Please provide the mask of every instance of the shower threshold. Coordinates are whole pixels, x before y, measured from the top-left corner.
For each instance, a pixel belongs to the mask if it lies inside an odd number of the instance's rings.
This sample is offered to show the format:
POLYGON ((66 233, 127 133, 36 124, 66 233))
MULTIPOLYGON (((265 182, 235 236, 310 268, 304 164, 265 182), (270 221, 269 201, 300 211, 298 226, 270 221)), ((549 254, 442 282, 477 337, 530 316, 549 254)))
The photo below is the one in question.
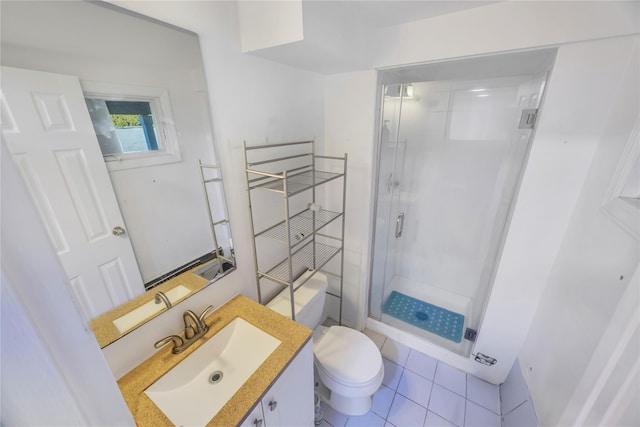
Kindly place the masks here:
POLYGON ((400 292, 393 290, 383 305, 383 313, 393 317, 411 325, 439 336, 455 343, 461 343, 465 321, 465 316, 463 315, 412 297, 400 292))

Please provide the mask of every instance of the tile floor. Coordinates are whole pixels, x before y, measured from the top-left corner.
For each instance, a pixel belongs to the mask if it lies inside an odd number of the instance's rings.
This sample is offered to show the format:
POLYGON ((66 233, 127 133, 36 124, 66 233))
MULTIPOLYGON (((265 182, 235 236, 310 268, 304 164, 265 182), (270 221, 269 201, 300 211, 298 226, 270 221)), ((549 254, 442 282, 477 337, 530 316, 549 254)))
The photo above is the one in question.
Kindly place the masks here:
POLYGON ((323 403, 323 427, 344 427, 348 426, 387 427, 460 426, 501 427, 499 386, 493 385, 447 365, 374 332, 365 331, 381 349, 385 371, 383 384, 374 397, 371 411, 364 415, 356 417, 350 417, 339 413, 323 403))

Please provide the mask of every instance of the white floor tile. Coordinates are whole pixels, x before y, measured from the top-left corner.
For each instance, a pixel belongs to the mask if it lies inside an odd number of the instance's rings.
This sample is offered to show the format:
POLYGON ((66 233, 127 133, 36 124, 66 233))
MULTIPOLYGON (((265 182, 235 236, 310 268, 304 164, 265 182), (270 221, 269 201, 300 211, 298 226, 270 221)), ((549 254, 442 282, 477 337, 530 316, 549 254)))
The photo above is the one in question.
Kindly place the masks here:
POLYGON ((466 404, 465 423, 465 427, 501 427, 501 417, 498 415, 468 400, 466 404))
POLYGON ((464 421, 466 401, 463 397, 436 384, 433 385, 432 391, 428 409, 433 412, 458 426, 463 426, 464 421))
POLYGON ((393 400, 395 393, 394 391, 383 385, 373 396, 372 408, 371 410, 378 415, 384 418, 387 417, 393 400))
POLYGON ((356 427, 354 426, 363 427, 384 427, 386 420, 371 411, 366 414, 361 416, 353 417, 355 416, 350 416, 346 424, 347 427, 356 427))
POLYGON ((383 357, 403 367, 405 366, 411 349, 407 346, 391 339, 386 339, 383 346, 381 350, 383 357))
POLYGON ((427 427, 455 427, 455 424, 452 423, 432 412, 428 411, 426 419, 424 426, 427 427))
POLYGON ((500 401, 499 386, 491 384, 471 375, 467 375, 467 399, 499 415, 501 414, 500 409, 500 401))
POLYGON ((529 399, 528 388, 522 373, 518 359, 516 361, 502 386, 501 384, 500 390, 502 405, 502 414, 506 415, 525 401, 529 399))
POLYGON ((397 392, 426 408, 428 405, 431 392, 432 384, 430 381, 409 370, 405 369, 399 383, 397 392))
POLYGON ((466 398, 466 374, 459 370, 441 362, 438 362, 434 379, 434 383, 438 384, 449 390, 454 392, 466 398))
POLYGON ((395 426, 389 422, 387 421, 385 425, 385 427, 398 427, 396 426, 395 426))
POLYGON ((328 423, 324 418, 321 423, 318 427, 333 427, 332 425, 328 423))
POLYGON ((321 401, 321 405, 323 413, 323 419, 325 420, 334 427, 344 427, 347 421, 348 416, 336 411, 331 407, 327 404, 321 401))
POLYGON ((395 391, 396 390, 403 371, 404 369, 400 366, 388 360, 383 358, 384 371, 383 384, 391 389, 395 391))
POLYGON ((437 361, 434 359, 424 354, 412 349, 410 353, 405 367, 410 370, 418 374, 431 381, 433 381, 436 369, 437 361))
POLYGON ((383 335, 375 331, 373 331, 369 329, 366 329, 362 332, 366 335, 374 342, 379 349, 381 349, 386 339, 387 338, 383 335))
POLYGON ((504 417, 504 427, 537 427, 538 423, 536 415, 533 406, 529 400, 519 406, 506 415, 504 417))
POLYGON ((387 420, 396 426, 405 427, 423 427, 427 410, 423 407, 399 394, 396 394, 387 420))

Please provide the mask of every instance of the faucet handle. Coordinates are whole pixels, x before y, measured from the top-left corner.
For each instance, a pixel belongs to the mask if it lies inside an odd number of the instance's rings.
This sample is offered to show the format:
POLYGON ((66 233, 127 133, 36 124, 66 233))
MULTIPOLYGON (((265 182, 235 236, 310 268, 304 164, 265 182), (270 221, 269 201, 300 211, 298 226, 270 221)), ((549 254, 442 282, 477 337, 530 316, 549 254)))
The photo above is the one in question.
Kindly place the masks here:
POLYGON ((155 348, 158 349, 170 342, 174 342, 173 343, 172 353, 176 354, 178 353, 177 349, 184 344, 184 341, 180 336, 176 335, 170 335, 156 342, 154 345, 155 348))
POLYGON ((202 328, 201 323, 193 311, 187 310, 183 315, 184 327, 185 327, 184 331, 186 339, 190 339, 194 337, 198 333, 199 333, 202 328))
POLYGON ((208 307, 203 310, 199 317, 200 322, 204 325, 204 320, 207 315, 212 311, 214 310, 214 306, 213 305, 209 305, 208 307))

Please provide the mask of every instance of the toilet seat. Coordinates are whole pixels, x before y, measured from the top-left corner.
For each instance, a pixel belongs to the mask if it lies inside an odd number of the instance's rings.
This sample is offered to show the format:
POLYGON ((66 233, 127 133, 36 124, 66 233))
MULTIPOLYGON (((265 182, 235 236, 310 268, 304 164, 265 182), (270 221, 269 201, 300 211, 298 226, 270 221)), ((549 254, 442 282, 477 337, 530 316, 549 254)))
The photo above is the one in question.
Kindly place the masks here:
POLYGON ((358 331, 344 326, 333 326, 316 339, 314 339, 313 350, 316 362, 316 368, 319 374, 329 378, 334 382, 348 387, 367 388, 372 385, 379 386, 383 372, 382 358, 379 350, 370 338, 358 331))

